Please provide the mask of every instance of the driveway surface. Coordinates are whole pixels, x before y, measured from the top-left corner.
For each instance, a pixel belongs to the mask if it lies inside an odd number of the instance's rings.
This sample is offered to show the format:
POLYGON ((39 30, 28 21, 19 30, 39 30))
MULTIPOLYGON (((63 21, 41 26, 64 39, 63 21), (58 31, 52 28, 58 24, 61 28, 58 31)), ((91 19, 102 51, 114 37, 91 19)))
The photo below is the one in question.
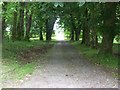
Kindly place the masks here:
POLYGON ((99 67, 93 64, 82 58, 83 57, 79 54, 77 49, 66 42, 64 41, 59 41, 46 55, 46 59, 44 60, 40 60, 38 64, 38 66, 36 70, 29 80, 26 81, 22 83, 17 87, 22 88, 118 88, 118 83, 117 79, 114 78, 108 73, 99 67))

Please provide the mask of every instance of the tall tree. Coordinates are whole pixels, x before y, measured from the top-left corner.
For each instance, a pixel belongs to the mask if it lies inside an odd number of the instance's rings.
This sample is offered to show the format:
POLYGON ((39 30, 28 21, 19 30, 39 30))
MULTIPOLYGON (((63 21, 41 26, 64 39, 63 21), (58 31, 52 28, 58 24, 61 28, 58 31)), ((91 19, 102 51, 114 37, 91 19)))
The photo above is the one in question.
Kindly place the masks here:
POLYGON ((82 43, 83 44, 87 45, 88 47, 90 44, 90 30, 88 24, 89 16, 88 12, 88 8, 86 7, 84 10, 84 22, 81 22, 84 24, 82 26, 83 30, 82 43))
POLYGON ((113 41, 116 34, 116 29, 115 31, 116 23, 115 25, 116 21, 116 11, 117 3, 115 2, 107 2, 106 4, 105 2, 105 7, 103 13, 103 27, 102 34, 103 38, 102 41, 102 45, 100 49, 100 53, 112 53, 113 41))
POLYGON ((6 27, 6 21, 4 20, 6 20, 5 16, 6 10, 7 2, 3 2, 2 7, 2 38, 4 38, 4 34, 6 27))
MULTIPOLYGON (((26 2, 26 31, 25 40, 29 41, 30 35, 30 30, 32 22, 32 16, 33 12, 29 10, 28 6, 30 5, 26 2)), ((31 3, 30 4, 31 6, 31 3)))
POLYGON ((24 37, 24 10, 25 2, 20 2, 19 16, 17 28, 18 32, 17 33, 17 40, 22 40, 24 37))
POLYGON ((91 47, 93 48, 97 48, 98 46, 98 39, 97 35, 98 31, 97 32, 98 27, 97 29, 99 15, 99 7, 98 9, 99 3, 93 3, 95 2, 89 4, 89 6, 90 12, 89 10, 90 14, 89 26, 91 30, 90 44, 91 47), (96 12, 96 13, 95 14, 95 12, 96 12))
POLYGON ((17 13, 17 9, 16 7, 13 13, 13 22, 12 35, 12 41, 15 41, 17 37, 16 38, 17 34, 17 22, 16 24, 17 20, 18 12, 17 13))
POLYGON ((46 20, 46 40, 51 40, 52 33, 55 21, 56 21, 56 17, 55 16, 51 16, 47 19, 46 20))

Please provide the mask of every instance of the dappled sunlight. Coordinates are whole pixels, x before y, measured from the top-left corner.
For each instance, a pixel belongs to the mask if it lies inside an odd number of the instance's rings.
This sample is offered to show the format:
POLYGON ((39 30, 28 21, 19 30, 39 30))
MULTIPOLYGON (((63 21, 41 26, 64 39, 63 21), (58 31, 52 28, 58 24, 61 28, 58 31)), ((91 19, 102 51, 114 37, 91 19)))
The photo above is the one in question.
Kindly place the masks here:
POLYGON ((54 25, 54 29, 53 29, 55 32, 55 39, 59 41, 65 40, 64 39, 64 29, 60 27, 58 22, 59 22, 60 19, 58 18, 55 23, 54 25))

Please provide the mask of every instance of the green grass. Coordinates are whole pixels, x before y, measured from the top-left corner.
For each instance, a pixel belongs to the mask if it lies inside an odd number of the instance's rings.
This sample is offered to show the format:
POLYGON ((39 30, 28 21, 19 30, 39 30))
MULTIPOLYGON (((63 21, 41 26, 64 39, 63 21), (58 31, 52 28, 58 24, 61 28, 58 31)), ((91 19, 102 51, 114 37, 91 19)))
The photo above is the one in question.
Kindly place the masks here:
POLYGON ((24 67, 18 68, 14 71, 17 72, 15 76, 16 76, 16 79, 21 79, 28 74, 31 74, 35 69, 35 64, 33 63, 29 63, 23 66, 24 67))
MULTIPOLYGON (((112 55, 107 54, 103 55, 104 54, 98 54, 98 50, 96 49, 94 49, 90 47, 88 47, 84 45, 80 44, 80 42, 72 42, 72 46, 73 45, 77 47, 78 50, 79 48, 80 53, 88 60, 95 64, 103 67, 109 70, 113 71, 117 71, 118 69, 118 58, 112 55)), ((117 51, 117 47, 115 45, 114 49, 116 49, 113 51, 117 51)))
POLYGON ((34 71, 36 64, 36 60, 29 63, 27 63, 23 64, 23 60, 20 60, 22 59, 18 57, 20 57, 20 53, 24 52, 22 51, 28 51, 26 50, 32 49, 37 47, 42 48, 45 46, 46 47, 50 45, 52 45, 56 42, 52 42, 38 41, 33 41, 29 42, 23 41, 18 42, 20 41, 13 42, 9 41, 8 43, 8 41, 4 41, 2 44, 2 67, 1 65, 2 69, 2 78, 3 80, 12 79, 10 78, 17 80, 21 79, 25 77, 25 75, 32 73, 34 71))

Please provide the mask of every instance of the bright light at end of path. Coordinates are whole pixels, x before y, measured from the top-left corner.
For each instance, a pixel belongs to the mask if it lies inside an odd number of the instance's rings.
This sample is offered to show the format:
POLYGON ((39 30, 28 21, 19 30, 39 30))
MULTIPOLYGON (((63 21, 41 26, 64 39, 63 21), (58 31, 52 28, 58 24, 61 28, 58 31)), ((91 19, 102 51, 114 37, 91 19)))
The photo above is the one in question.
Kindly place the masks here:
POLYGON ((61 41, 64 40, 64 29, 60 27, 58 21, 59 23, 60 18, 58 18, 55 23, 54 25, 54 29, 53 29, 55 32, 55 39, 60 41, 61 39, 61 41))

